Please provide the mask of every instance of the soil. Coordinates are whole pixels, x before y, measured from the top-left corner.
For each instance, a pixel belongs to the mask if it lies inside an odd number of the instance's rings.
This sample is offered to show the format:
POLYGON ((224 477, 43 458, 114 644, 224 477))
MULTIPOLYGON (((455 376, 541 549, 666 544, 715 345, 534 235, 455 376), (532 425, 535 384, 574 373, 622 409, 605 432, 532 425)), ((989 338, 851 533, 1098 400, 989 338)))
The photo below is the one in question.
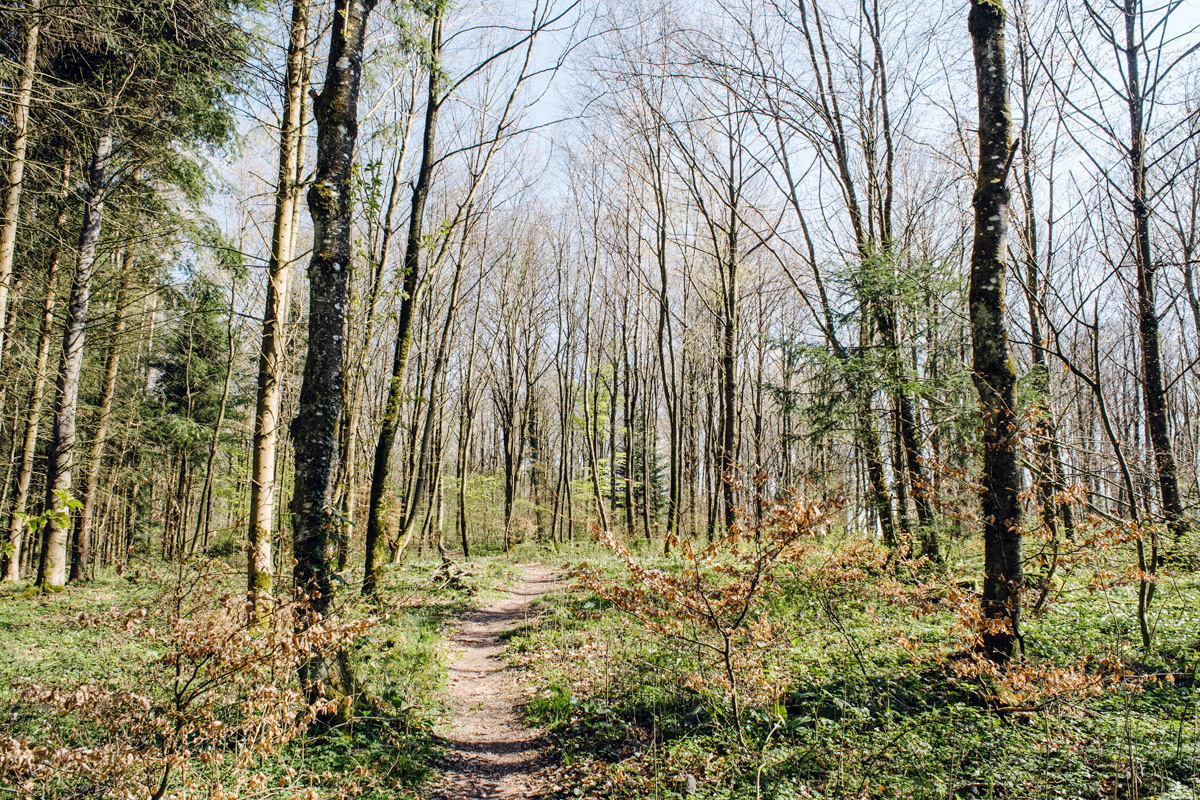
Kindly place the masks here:
POLYGON ((447 746, 442 766, 443 775, 434 788, 433 797, 445 800, 471 800, 477 798, 528 798, 539 794, 544 783, 541 774, 546 766, 543 733, 525 726, 516 707, 525 700, 512 673, 506 671, 500 658, 505 650, 498 637, 528 618, 530 602, 551 589, 555 581, 552 572, 543 566, 524 565, 522 582, 503 598, 460 618, 451 633, 448 657, 448 681, 453 720, 446 736, 447 746))

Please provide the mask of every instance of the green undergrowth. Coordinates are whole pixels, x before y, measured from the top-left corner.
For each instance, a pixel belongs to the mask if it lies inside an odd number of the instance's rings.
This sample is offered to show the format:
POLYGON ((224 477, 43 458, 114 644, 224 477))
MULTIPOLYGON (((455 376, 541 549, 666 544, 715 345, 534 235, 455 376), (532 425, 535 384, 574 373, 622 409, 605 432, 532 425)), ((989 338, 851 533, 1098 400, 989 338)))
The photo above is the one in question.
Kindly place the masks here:
MULTIPOLYGON (((256 753, 233 771, 233 751, 246 743, 233 743, 205 792, 218 785, 235 794, 252 791, 255 797, 332 797, 399 798, 419 796, 441 749, 434 728, 444 712, 445 673, 443 631, 447 620, 496 596, 514 579, 517 569, 491 557, 464 566, 468 577, 449 586, 432 579, 439 561, 419 558, 386 570, 377 603, 361 602, 353 586, 339 588, 337 618, 343 622, 372 621, 347 651, 361 692, 355 716, 332 727, 314 727, 269 752, 256 753)), ((132 574, 101 573, 96 580, 55 593, 36 593, 21 585, 0 586, 0 740, 11 737, 33 747, 44 744, 84 749, 104 747, 113 735, 85 714, 60 713, 51 702, 30 698, 30 687, 69 693, 87 685, 151 695, 158 702, 170 702, 171 665, 161 638, 150 633, 169 624, 169 603, 163 603, 180 581, 202 581, 213 609, 224 603, 241 603, 245 575, 219 560, 185 565, 147 564, 132 574), (109 622, 113 620, 134 620, 124 625, 109 622)), ((62 773, 53 780, 38 779, 30 790, 37 797, 101 796, 105 785, 62 773)), ((231 674, 227 683, 210 690, 223 701, 212 707, 215 720, 234 725, 239 712, 224 699, 237 695, 230 687, 240 679, 231 674)), ((197 789, 169 782, 166 796, 193 796, 197 789)), ((295 675, 286 669, 274 679, 281 690, 295 685, 295 675)))
MULTIPOLYGON (((1200 790, 1200 717, 1195 676, 1200 641, 1200 582, 1194 574, 1164 574, 1152 609, 1153 647, 1143 653, 1136 619, 1136 585, 1096 589, 1091 570, 1080 570, 1061 581, 1042 614, 1030 614, 1025 624, 1025 678, 1001 681, 966 669, 961 638, 946 607, 922 608, 898 600, 884 575, 866 572, 855 585, 830 589, 802 571, 781 572, 778 592, 764 598, 758 612, 773 627, 739 668, 741 742, 719 663, 692 643, 655 632, 598 595, 571 583, 538 601, 531 621, 508 636, 510 657, 529 671, 536 692, 525 708, 529 722, 546 727, 559 764, 550 796, 567 798, 869 798, 1195 798, 1200 790)), ((628 574, 613 557, 590 551, 587 562, 617 584, 628 574)), ((653 555, 638 557, 642 564, 678 570, 679 562, 653 555)), ((979 554, 967 553, 951 569, 966 574, 979 554)), ((931 575, 904 575, 910 588, 931 575)))

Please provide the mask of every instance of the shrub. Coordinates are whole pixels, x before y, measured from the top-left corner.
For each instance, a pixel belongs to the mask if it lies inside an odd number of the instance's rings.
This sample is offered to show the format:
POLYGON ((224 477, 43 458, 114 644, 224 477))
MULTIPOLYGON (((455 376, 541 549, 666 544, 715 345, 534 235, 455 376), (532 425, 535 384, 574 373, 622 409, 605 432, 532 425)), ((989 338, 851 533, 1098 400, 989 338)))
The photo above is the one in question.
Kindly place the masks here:
POLYGON ((650 630, 714 655, 724 681, 738 737, 742 742, 742 677, 762 672, 758 657, 776 635, 763 599, 778 590, 777 575, 781 565, 805 561, 818 545, 838 505, 807 501, 795 495, 767 506, 760 520, 737 524, 699 551, 689 541, 673 542, 673 561, 663 569, 647 567, 634 558, 627 547, 608 531, 597 531, 598 538, 618 555, 627 571, 627 579, 619 583, 609 581, 597 570, 584 565, 579 574, 583 585, 641 622, 650 630))
POLYGON ((79 623, 128 633, 161 655, 139 672, 136 683, 95 682, 66 688, 31 684, 17 687, 21 701, 52 707, 67 722, 44 733, 41 742, 14 736, 0 738, 0 780, 25 796, 49 796, 90 793, 126 800, 200 796, 223 798, 245 792, 263 792, 269 784, 285 794, 293 794, 290 780, 295 771, 286 768, 272 780, 269 760, 317 719, 333 711, 331 700, 308 701, 296 679, 298 665, 316 653, 341 652, 374 622, 369 619, 346 623, 328 619, 296 624, 308 612, 289 599, 267 598, 251 610, 240 595, 224 593, 210 574, 181 568, 177 578, 152 607, 80 617, 79 623))

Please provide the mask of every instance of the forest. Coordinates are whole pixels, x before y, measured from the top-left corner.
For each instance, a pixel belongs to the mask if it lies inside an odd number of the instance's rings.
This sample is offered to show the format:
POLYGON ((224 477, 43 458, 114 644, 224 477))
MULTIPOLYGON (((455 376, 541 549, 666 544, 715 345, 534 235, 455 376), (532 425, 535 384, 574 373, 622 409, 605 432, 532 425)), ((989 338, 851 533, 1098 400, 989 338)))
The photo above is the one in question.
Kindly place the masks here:
POLYGON ((607 0, 120 0, 0 0, 0 593, 0 800, 206 800, 998 798, 1194 800, 1200 790, 1200 111, 1200 6, 1191 0, 607 0))

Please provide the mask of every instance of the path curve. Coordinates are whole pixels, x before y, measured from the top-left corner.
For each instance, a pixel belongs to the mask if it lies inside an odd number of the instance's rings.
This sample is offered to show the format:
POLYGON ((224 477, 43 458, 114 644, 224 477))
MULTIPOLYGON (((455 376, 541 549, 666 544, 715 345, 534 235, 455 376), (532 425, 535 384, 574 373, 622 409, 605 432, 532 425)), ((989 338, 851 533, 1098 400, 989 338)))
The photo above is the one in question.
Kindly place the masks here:
POLYGON ((537 794, 542 782, 538 776, 545 764, 543 733, 525 727, 516 708, 524 699, 511 673, 506 672, 499 657, 505 649, 498 638, 528 617, 530 603, 554 587, 553 572, 541 565, 524 565, 521 585, 511 589, 506 597, 462 616, 451 631, 448 659, 448 685, 454 721, 446 735, 447 747, 442 763, 443 773, 431 796, 445 800, 473 800, 487 798, 527 798, 537 794))

